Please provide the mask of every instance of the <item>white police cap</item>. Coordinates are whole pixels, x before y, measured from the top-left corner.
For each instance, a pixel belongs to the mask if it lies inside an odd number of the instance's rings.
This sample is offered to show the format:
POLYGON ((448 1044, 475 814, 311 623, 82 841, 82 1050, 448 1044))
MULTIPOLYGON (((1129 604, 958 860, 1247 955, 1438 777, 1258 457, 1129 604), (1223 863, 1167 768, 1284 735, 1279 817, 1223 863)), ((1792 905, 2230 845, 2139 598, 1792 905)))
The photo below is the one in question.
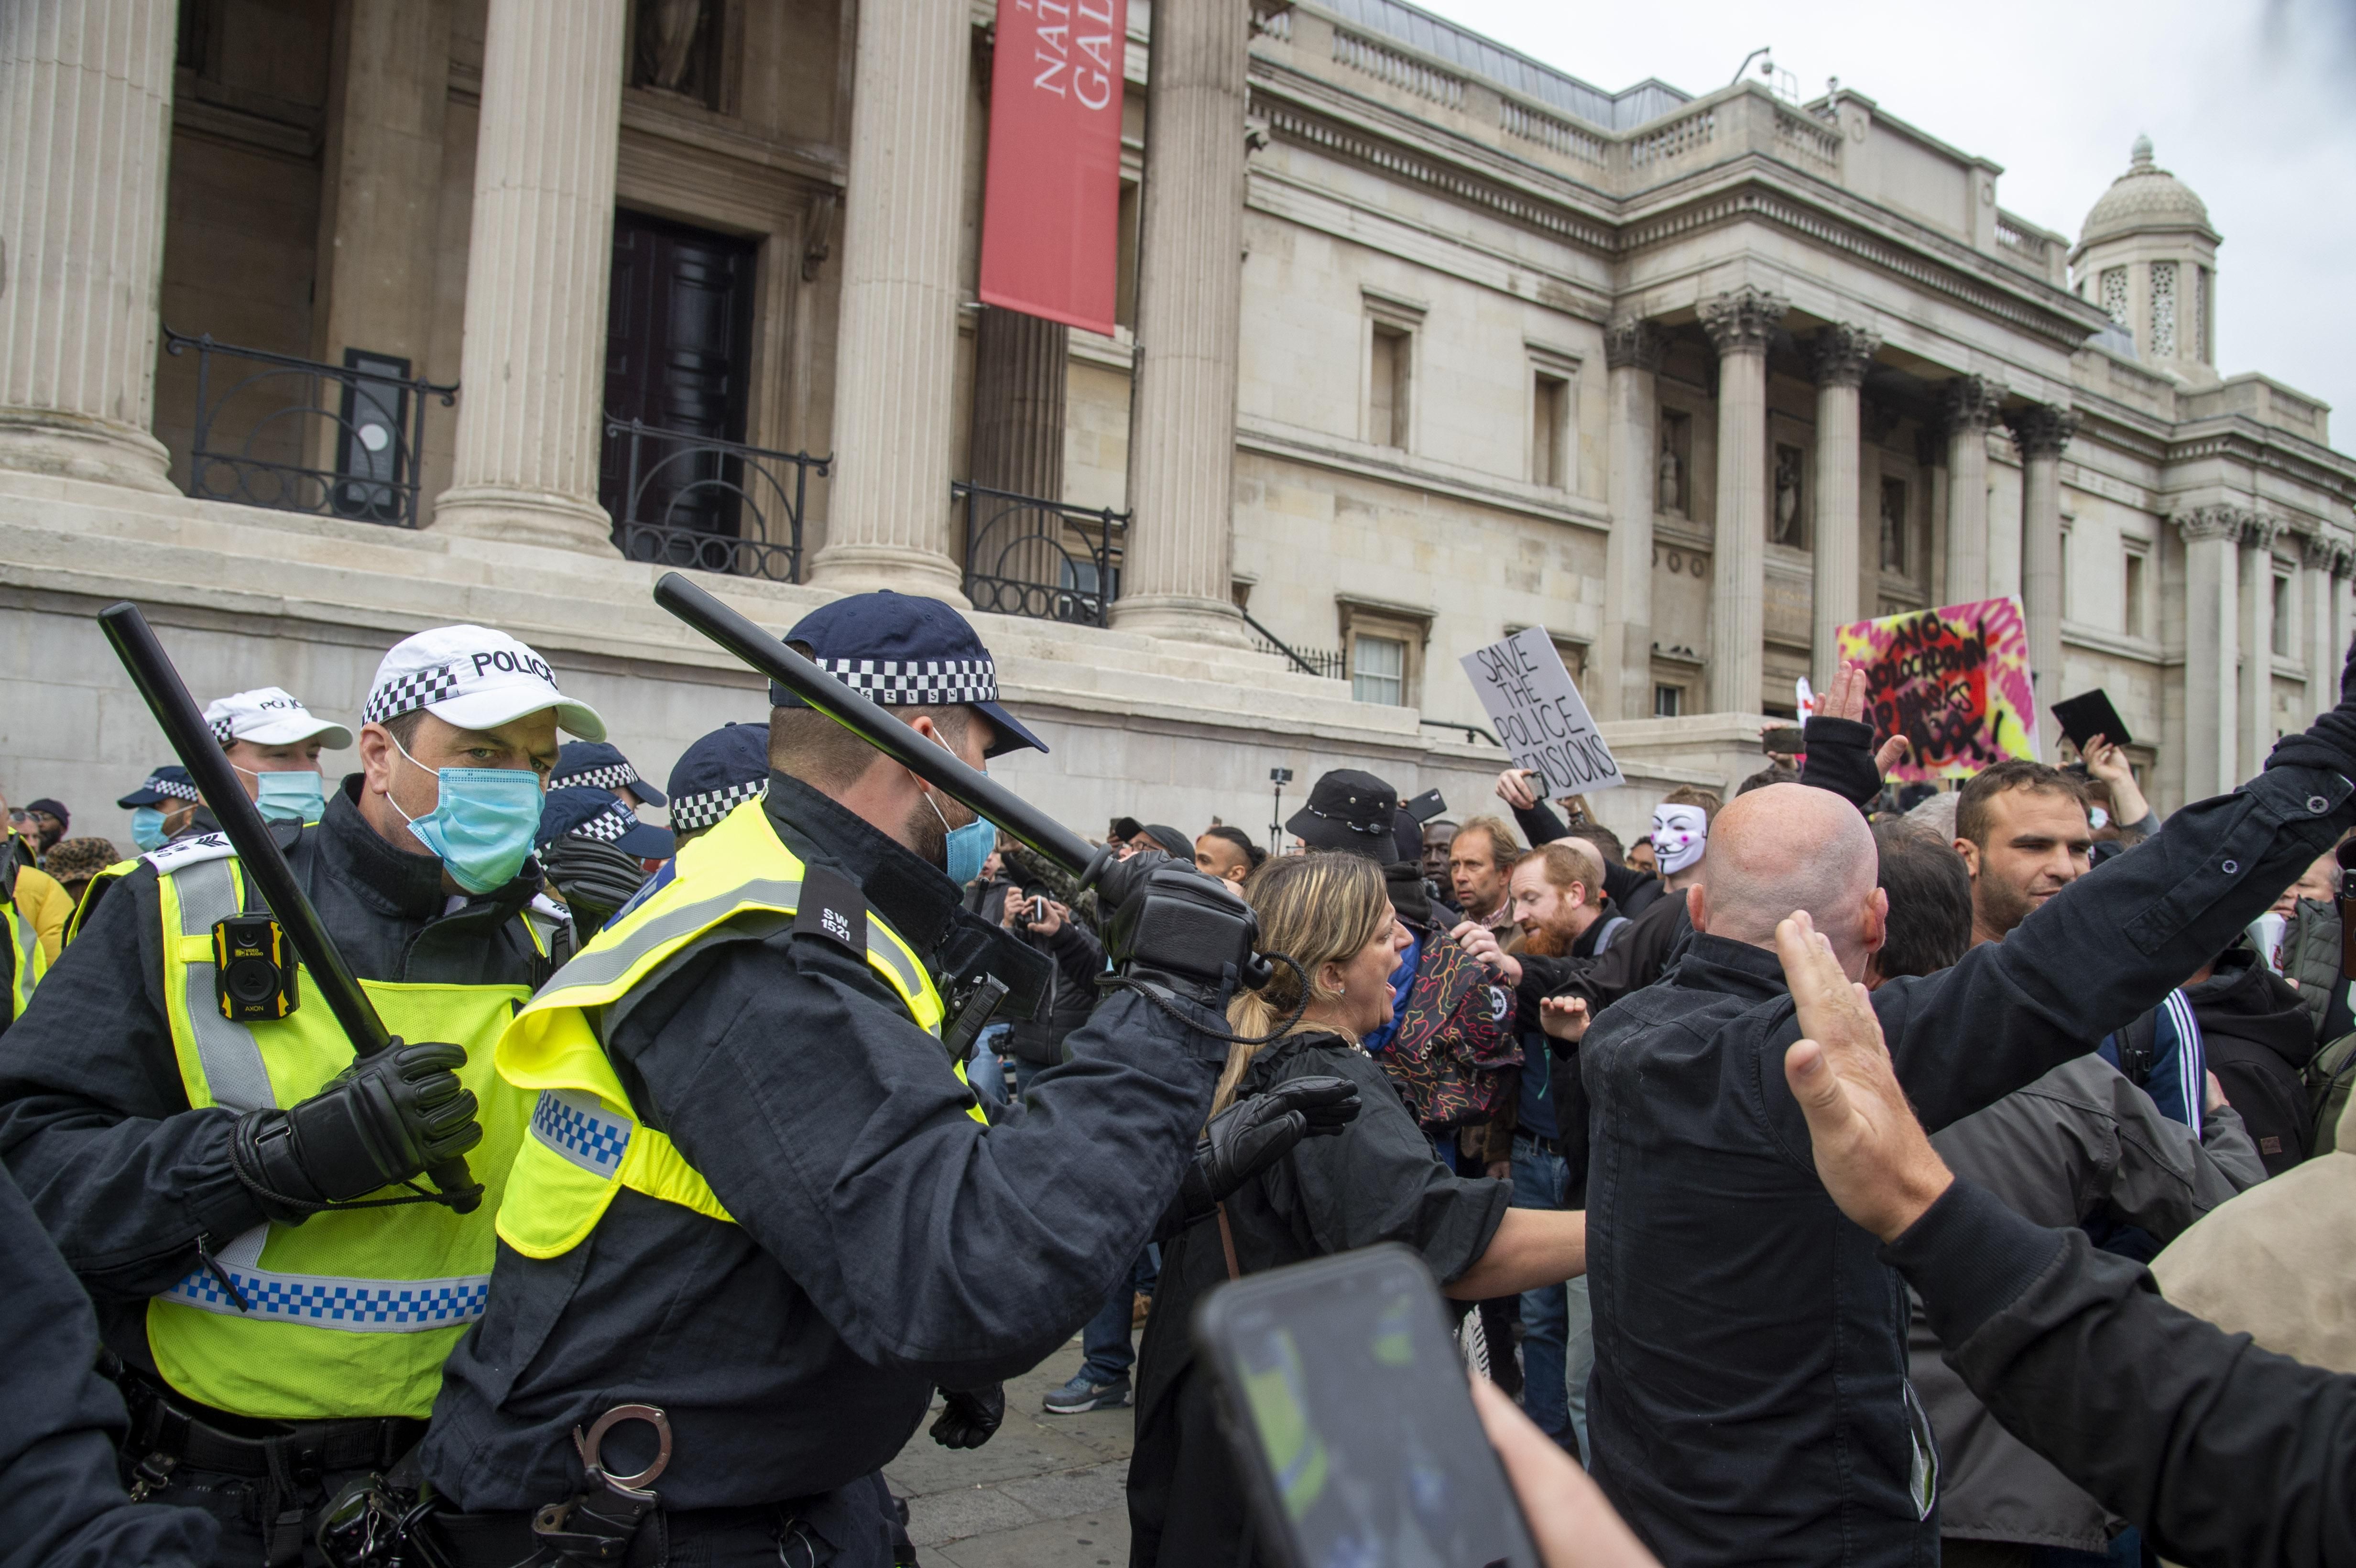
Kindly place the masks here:
POLYGON ((522 642, 499 631, 464 624, 422 632, 395 645, 380 663, 364 709, 363 722, 380 723, 421 708, 455 727, 479 731, 493 729, 530 714, 552 709, 562 730, 587 740, 604 740, 607 727, 592 708, 561 694, 549 664, 522 642))
POLYGON ((340 750, 352 745, 352 732, 345 727, 312 715, 302 702, 281 688, 267 686, 217 699, 206 708, 204 717, 217 741, 225 747, 238 739, 262 745, 289 744, 316 738, 328 749, 340 750))

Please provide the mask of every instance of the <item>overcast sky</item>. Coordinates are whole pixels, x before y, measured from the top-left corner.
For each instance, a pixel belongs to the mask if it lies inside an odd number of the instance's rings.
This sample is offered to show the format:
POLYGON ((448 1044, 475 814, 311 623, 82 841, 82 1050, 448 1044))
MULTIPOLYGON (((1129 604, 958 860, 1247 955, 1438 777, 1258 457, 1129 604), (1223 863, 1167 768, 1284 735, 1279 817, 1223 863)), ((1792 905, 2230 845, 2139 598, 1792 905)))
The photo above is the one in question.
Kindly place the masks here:
POLYGON ((2217 363, 2224 375, 2258 371, 2333 404, 2332 444, 2356 453, 2356 331, 2349 275, 2356 267, 2356 66, 2349 0, 2152 0, 2096 5, 2071 0, 1995 0, 1964 8, 1826 0, 1769 7, 1730 0, 1686 0, 1672 8, 1590 0, 1419 0, 1429 8, 1612 92, 1651 76, 1696 95, 1727 84, 1750 49, 1771 45, 1777 66, 1794 74, 1804 101, 1823 93, 1828 76, 1947 144, 2000 163, 1999 205, 2074 241, 2087 210, 2127 165, 2134 136, 2151 134, 2158 163, 2201 195, 2220 234, 2217 363))

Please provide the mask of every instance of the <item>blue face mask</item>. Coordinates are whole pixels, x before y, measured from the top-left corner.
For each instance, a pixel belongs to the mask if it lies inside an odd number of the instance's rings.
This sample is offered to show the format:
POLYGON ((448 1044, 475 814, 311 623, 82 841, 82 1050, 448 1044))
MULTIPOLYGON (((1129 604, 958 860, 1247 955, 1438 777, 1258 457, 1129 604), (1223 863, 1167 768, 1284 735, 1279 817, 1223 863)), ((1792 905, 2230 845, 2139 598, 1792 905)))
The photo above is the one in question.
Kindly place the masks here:
POLYGON ((262 817, 305 824, 320 821, 324 812, 324 779, 318 772, 307 769, 300 772, 268 772, 256 774, 258 789, 257 806, 262 817))
MULTIPOLYGON (((530 769, 438 769, 438 801, 434 812, 412 819, 401 812, 414 836, 439 858, 458 885, 470 893, 487 893, 513 880, 532 850, 544 803, 539 774, 530 769)), ((402 755, 416 766, 423 767, 401 747, 402 755)))
POLYGON ((977 816, 975 820, 957 828, 949 828, 937 801, 927 793, 926 799, 940 818, 946 833, 944 870, 952 881, 961 887, 975 881, 980 875, 991 853, 997 845, 997 827, 987 819, 977 816))
POLYGON ((135 844, 142 852, 152 852, 164 847, 168 841, 164 815, 159 809, 150 806, 141 806, 134 809, 132 820, 132 834, 135 844))

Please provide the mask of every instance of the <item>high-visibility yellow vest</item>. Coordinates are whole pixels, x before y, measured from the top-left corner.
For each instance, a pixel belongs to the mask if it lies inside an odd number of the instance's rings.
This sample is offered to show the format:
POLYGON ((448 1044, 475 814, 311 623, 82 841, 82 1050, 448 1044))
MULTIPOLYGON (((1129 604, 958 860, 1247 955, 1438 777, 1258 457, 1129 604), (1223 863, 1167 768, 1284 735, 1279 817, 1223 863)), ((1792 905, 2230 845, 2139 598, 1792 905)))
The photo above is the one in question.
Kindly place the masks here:
MULTIPOLYGON (((5 990, 6 1017, 0 1019, 2 1029, 22 1015, 48 965, 47 955, 34 922, 16 907, 13 871, 4 891, 0 891, 0 912, 5 912, 5 961, 8 968, 5 990)), ((0 853, 6 853, 5 844, 0 844, 0 853)))
MULTIPOLYGON (((508 1026, 496 1049, 499 1074, 515 1088, 537 1095, 529 1132, 509 1176, 498 1219, 498 1236, 528 1257, 550 1259, 587 1239, 621 1188, 626 1188, 728 1223, 735 1222, 709 1184, 662 1132, 641 1124, 606 1052, 603 1034, 611 1005, 738 921, 787 921, 800 909, 805 864, 781 843, 755 798, 678 852, 671 879, 602 930, 508 1026)), ((866 920, 868 960, 920 1027, 938 1037, 945 1011, 942 997, 913 949, 870 910, 866 920)), ((963 1083, 964 1068, 943 1058, 943 1069, 963 1083)), ((978 1102, 966 1114, 987 1124, 978 1102)))
MULTIPOLYGON (((491 1219, 530 1108, 527 1098, 498 1078, 490 1049, 530 987, 361 981, 390 1030, 405 1040, 456 1042, 469 1052, 459 1078, 477 1095, 484 1139, 467 1157, 475 1178, 487 1186, 484 1205, 467 1216, 434 1203, 318 1212, 299 1225, 264 1224, 237 1238, 149 1302, 148 1341, 160 1374, 186 1396, 242 1416, 294 1420, 430 1415, 448 1353, 485 1307, 495 1249, 491 1219)), ((244 1024, 224 1019, 217 1002, 212 927, 243 908, 243 878, 226 839, 214 834, 172 844, 145 858, 157 867, 166 1005, 178 1068, 191 1107, 287 1107, 316 1093, 353 1062, 353 1047, 306 978, 298 1008, 284 1019, 244 1024)), ((537 905, 520 914, 539 952, 548 954, 560 917, 537 905)))

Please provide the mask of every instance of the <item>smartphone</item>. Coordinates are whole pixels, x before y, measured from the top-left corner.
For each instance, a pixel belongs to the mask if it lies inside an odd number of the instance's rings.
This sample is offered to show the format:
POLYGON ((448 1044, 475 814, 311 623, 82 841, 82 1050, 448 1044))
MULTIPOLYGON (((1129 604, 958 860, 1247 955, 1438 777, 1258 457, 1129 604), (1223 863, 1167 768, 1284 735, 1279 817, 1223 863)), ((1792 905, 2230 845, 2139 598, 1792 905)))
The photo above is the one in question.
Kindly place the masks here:
POLYGON ((1387 1243, 1242 1278, 1215 1289, 1196 1314, 1193 1330, 1197 1350, 1215 1378, 1222 1420, 1254 1511, 1254 1540, 1290 1568, 1539 1568, 1541 1561, 1509 1483, 1480 1423, 1437 1282, 1419 1253, 1401 1244, 1387 1243))
POLYGON ((1785 755, 1795 755, 1804 750, 1802 729, 1797 726, 1780 726, 1766 730, 1762 736, 1762 750, 1765 752, 1785 755))

